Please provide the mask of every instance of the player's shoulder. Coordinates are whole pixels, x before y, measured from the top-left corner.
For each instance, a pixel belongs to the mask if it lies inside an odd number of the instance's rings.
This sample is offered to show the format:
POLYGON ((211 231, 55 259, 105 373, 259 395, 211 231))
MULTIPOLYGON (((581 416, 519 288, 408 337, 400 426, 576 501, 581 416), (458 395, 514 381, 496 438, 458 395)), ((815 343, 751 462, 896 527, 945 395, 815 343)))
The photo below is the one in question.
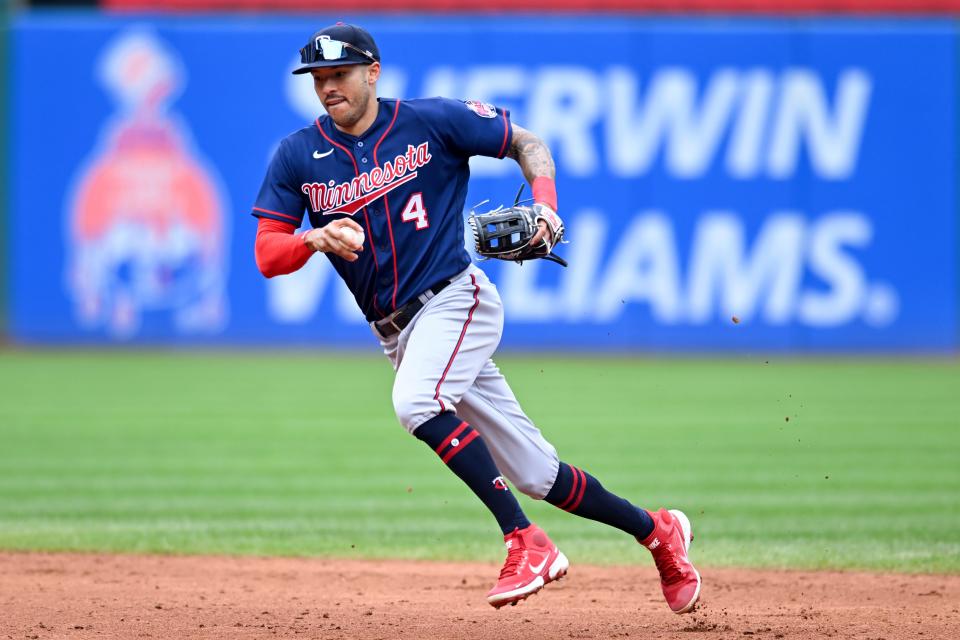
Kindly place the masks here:
POLYGON ((280 142, 280 147, 290 150, 298 150, 315 144, 318 134, 317 127, 320 122, 316 121, 295 131, 284 137, 280 142))
POLYGON ((440 96, 429 97, 403 100, 402 105, 413 113, 422 117, 428 118, 436 116, 441 117, 448 115, 451 110, 462 109, 466 107, 464 101, 449 98, 440 96))
POLYGON ((279 141, 276 151, 276 158, 289 167, 301 167, 311 156, 312 151, 317 148, 319 133, 317 129, 317 121, 290 133, 279 141))

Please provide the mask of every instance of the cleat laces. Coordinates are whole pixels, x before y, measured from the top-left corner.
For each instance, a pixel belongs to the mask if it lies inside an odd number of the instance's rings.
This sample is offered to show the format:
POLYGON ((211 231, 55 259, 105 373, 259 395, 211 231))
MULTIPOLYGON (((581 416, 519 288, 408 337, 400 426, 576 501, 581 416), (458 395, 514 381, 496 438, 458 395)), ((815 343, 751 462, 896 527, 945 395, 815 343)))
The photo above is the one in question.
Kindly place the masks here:
POLYGON ((672 584, 684 579, 684 572, 677 561, 676 554, 673 552, 672 545, 668 543, 664 543, 660 548, 655 551, 653 555, 656 566, 661 576, 662 581, 667 584, 672 584))
POLYGON ((524 554, 525 550, 519 545, 513 545, 508 551, 508 555, 499 577, 501 579, 512 575, 516 575, 519 571, 520 566, 524 558, 524 554))

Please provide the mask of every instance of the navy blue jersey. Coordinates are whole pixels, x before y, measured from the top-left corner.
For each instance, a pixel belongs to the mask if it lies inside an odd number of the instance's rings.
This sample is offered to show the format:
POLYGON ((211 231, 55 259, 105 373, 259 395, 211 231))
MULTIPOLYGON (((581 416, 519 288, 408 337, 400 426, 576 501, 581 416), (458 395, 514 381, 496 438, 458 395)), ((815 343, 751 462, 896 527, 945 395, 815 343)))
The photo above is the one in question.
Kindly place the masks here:
POLYGON ((332 254, 325 254, 351 290, 368 321, 381 319, 435 284, 466 269, 471 259, 464 246, 463 212, 469 176, 468 158, 475 155, 504 158, 513 134, 508 112, 480 102, 432 98, 404 101, 381 98, 375 123, 359 137, 339 132, 329 116, 319 117, 314 124, 284 138, 270 165, 253 210, 253 215, 301 225, 305 210, 313 227, 322 227, 335 219, 350 216, 364 228, 367 240, 358 260, 350 263, 332 254))

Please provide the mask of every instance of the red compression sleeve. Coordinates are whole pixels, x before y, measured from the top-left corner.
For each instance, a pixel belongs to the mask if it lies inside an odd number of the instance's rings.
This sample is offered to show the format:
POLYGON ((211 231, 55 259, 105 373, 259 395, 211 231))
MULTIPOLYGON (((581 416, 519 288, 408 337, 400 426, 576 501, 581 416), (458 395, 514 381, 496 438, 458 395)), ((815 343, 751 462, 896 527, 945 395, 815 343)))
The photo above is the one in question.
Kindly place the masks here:
POLYGON ((255 247, 255 257, 258 268, 265 277, 269 278, 279 275, 291 273, 299 269, 307 262, 314 252, 302 242, 302 234, 294 235, 296 229, 294 225, 267 218, 259 218, 255 247))
POLYGON ((531 186, 535 202, 545 204, 551 207, 555 212, 558 211, 557 202, 557 195, 555 181, 547 177, 541 176, 534 179, 531 186))

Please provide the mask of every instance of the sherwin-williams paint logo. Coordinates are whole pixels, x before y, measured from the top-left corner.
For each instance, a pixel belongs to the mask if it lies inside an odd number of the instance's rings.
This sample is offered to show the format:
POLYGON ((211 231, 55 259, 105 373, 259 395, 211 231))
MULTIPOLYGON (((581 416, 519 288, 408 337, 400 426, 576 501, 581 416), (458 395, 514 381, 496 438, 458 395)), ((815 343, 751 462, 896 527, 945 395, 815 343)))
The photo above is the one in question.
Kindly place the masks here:
POLYGON ((176 54, 149 32, 136 29, 123 33, 109 45, 99 63, 98 76, 116 103, 117 113, 103 126, 96 149, 79 172, 67 206, 67 284, 79 323, 89 330, 103 331, 120 340, 151 333, 153 325, 164 333, 171 328, 181 335, 219 332, 227 319, 225 251, 230 239, 223 211, 228 209, 218 177, 193 146, 189 128, 169 107, 187 81, 176 54))

